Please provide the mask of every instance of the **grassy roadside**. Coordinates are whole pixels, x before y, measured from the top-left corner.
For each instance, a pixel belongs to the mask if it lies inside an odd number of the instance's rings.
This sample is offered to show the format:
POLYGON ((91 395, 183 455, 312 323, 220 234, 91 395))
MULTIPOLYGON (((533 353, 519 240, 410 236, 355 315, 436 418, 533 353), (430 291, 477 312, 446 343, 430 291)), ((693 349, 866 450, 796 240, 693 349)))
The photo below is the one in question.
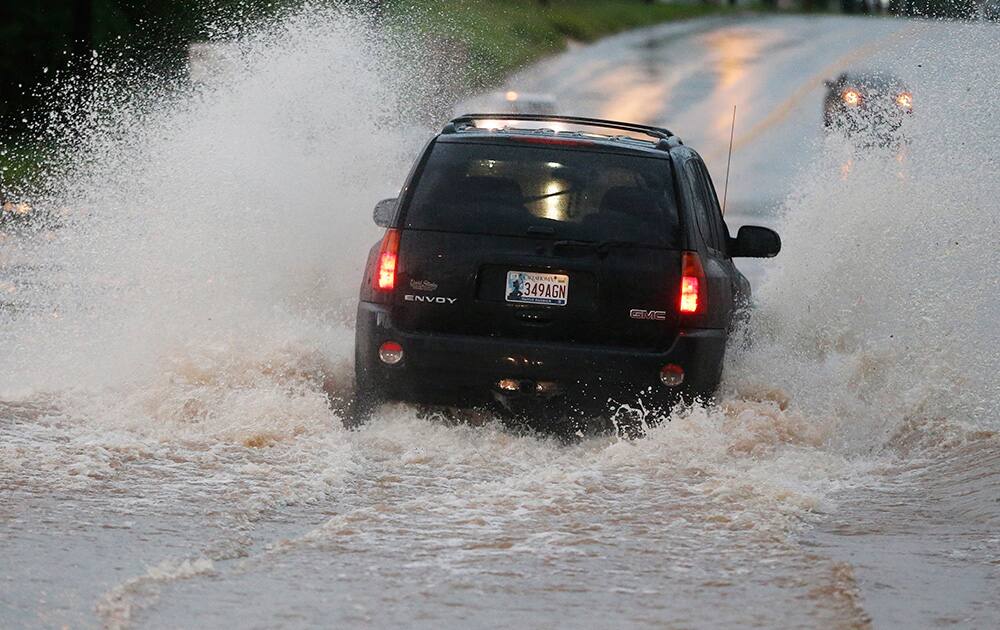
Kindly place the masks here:
POLYGON ((12 143, 5 139, 0 139, 0 197, 5 197, 1 201, 6 201, 8 196, 16 200, 18 190, 28 183, 39 179, 44 173, 47 150, 44 147, 23 139, 15 139, 12 143))
POLYGON ((538 0, 424 0, 416 10, 412 2, 392 0, 389 10, 392 17, 433 34, 458 42, 467 49, 469 62, 466 72, 471 86, 480 87, 498 82, 516 70, 547 55, 562 51, 569 40, 591 42, 601 37, 634 28, 665 22, 734 11, 730 8, 706 3, 676 4, 646 3, 641 0, 550 0, 545 6, 538 0))

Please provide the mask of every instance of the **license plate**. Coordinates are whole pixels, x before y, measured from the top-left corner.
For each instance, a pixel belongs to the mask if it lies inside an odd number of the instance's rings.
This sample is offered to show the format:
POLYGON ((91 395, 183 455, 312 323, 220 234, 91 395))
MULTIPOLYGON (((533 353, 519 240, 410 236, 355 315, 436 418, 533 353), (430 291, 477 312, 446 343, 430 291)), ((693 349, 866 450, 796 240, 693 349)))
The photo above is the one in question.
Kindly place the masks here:
POLYGON ((509 271, 507 275, 505 296, 507 302, 563 306, 567 305, 569 280, 568 275, 515 271, 509 271))

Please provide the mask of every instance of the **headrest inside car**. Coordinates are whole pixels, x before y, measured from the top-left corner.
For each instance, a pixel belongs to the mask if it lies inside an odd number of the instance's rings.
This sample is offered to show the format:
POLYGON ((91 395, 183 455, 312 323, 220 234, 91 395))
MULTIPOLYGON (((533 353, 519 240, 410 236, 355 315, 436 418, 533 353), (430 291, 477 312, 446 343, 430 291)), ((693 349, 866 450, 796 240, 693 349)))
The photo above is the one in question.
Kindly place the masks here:
POLYGON ((615 212, 626 214, 639 219, 648 219, 656 213, 657 207, 654 195, 649 191, 640 188, 624 186, 616 186, 608 189, 601 200, 600 213, 615 212))

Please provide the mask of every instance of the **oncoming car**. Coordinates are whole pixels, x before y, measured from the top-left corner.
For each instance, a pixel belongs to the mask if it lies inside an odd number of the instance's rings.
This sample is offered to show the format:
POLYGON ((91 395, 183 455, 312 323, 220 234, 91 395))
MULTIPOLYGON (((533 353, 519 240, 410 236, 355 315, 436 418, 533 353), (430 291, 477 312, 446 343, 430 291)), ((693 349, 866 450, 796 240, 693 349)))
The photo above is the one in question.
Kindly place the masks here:
POLYGON ((370 252, 360 292, 356 331, 357 407, 369 411, 377 402, 398 400, 463 405, 499 401, 508 408, 549 404, 563 410, 599 408, 611 401, 641 401, 649 408, 665 408, 681 398, 711 397, 719 384, 728 335, 750 301, 750 286, 732 260, 738 256, 772 257, 780 251, 779 235, 763 227, 745 226, 731 239, 706 167, 699 155, 666 129, 586 118, 490 114, 461 116, 450 122, 422 151, 398 198, 378 203, 374 221, 387 231, 370 252))
POLYGON ((487 111, 513 114, 555 115, 557 110, 556 100, 553 95, 541 93, 529 93, 511 89, 501 92, 490 93, 476 97, 462 104, 463 110, 456 110, 456 114, 473 109, 480 111, 487 111))
POLYGON ((837 79, 826 82, 827 92, 824 100, 823 119, 824 127, 829 131, 837 131, 864 144, 889 145, 897 144, 903 140, 901 129, 906 116, 913 112, 913 93, 900 79, 886 73, 870 72, 842 73, 837 79))

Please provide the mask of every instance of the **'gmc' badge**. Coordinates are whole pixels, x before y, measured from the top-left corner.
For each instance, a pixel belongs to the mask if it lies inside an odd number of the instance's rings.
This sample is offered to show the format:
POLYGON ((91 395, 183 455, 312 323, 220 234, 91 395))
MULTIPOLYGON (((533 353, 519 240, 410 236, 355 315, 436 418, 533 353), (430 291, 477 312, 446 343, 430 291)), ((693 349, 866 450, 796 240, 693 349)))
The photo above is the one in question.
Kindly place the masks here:
POLYGON ((640 320, 647 320, 662 321, 666 320, 666 311, 660 311, 640 309, 630 309, 629 314, 630 318, 640 320))

